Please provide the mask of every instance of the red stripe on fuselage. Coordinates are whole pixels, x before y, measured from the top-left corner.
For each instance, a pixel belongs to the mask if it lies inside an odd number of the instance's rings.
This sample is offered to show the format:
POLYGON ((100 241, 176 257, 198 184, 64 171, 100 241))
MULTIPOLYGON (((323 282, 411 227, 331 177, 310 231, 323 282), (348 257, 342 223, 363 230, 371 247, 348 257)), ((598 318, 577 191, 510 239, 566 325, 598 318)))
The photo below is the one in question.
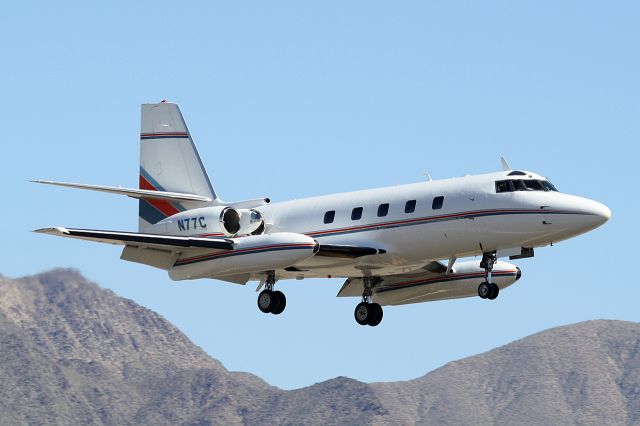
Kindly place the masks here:
MULTIPOLYGON (((175 214, 179 213, 179 210, 173 206, 170 202, 164 200, 150 199, 144 199, 149 203, 167 217, 171 216, 175 214)), ((140 189, 157 191, 158 189, 156 188, 141 175, 140 174, 139 187, 140 189)))
POLYGON ((325 236, 337 233, 341 233, 379 228, 381 229, 414 223, 419 224, 448 219, 463 218, 469 216, 493 214, 494 213, 540 213, 545 214, 562 213, 564 212, 553 210, 510 209, 501 209, 497 210, 483 210, 459 212, 444 215, 430 216, 393 221, 376 223, 342 228, 337 228, 319 231, 308 232, 304 234, 311 237, 318 235, 325 236))

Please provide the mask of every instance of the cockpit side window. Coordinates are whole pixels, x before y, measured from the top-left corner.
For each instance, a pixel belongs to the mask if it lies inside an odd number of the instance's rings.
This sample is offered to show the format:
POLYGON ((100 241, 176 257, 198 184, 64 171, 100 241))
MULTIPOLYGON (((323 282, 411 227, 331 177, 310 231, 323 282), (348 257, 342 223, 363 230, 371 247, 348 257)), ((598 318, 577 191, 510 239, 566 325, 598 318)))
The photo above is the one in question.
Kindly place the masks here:
POLYGON ((553 191, 557 192, 557 189, 548 180, 530 180, 515 179, 511 180, 495 181, 496 193, 512 192, 517 191, 553 191))
POLYGON ((526 187, 530 190, 538 191, 543 190, 543 188, 539 180, 525 180, 523 181, 526 187))
POLYGON ((528 189, 524 183, 523 180, 513 180, 512 182, 514 187, 516 191, 527 191, 528 189))
POLYGON ((496 187, 496 193, 512 192, 513 190, 509 181, 508 180, 505 180, 501 181, 496 181, 495 185, 496 187))

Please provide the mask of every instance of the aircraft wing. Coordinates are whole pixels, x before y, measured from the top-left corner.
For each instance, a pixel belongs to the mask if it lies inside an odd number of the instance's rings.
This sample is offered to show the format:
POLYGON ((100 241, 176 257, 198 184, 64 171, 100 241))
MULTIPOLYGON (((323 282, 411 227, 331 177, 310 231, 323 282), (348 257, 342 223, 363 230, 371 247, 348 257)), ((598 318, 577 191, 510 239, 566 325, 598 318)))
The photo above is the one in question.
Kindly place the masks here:
POLYGON ((45 234, 112 244, 117 245, 136 245, 148 247, 170 248, 174 247, 205 248, 228 250, 233 250, 233 241, 225 238, 212 238, 188 237, 148 234, 133 232, 127 232, 81 229, 57 227, 34 230, 34 232, 45 234))

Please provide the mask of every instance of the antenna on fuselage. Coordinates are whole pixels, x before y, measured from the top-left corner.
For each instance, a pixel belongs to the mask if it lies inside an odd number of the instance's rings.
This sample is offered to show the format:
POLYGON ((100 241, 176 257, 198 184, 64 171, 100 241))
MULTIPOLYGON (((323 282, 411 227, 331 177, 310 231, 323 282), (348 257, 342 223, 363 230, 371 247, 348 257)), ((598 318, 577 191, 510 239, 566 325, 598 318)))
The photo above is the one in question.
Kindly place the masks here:
POLYGON ((511 168, 508 163, 505 159, 504 157, 500 157, 502 165, 504 171, 510 171, 511 169, 511 168))
POLYGON ((428 172, 427 173, 426 171, 421 174, 426 177, 427 177, 428 181, 432 181, 433 180, 431 176, 428 172))

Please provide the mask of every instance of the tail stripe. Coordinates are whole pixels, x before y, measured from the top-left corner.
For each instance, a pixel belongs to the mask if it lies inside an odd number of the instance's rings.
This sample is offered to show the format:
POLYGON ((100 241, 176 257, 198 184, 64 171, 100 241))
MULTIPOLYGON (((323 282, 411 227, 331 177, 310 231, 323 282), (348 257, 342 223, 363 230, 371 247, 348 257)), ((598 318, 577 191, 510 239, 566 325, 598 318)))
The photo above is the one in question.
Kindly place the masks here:
POLYGON ((167 217, 167 216, 147 201, 147 200, 141 199, 139 201, 139 217, 143 219, 150 224, 154 224, 159 222, 167 217))
MULTIPOLYGON (((185 209, 179 202, 171 202, 163 200, 145 199, 141 199, 139 207, 139 216, 143 218, 146 221, 153 224, 165 218, 173 215, 185 210, 185 209)), ((140 170, 139 187, 140 189, 164 191, 164 188, 151 178, 147 172, 141 167, 140 170)))

